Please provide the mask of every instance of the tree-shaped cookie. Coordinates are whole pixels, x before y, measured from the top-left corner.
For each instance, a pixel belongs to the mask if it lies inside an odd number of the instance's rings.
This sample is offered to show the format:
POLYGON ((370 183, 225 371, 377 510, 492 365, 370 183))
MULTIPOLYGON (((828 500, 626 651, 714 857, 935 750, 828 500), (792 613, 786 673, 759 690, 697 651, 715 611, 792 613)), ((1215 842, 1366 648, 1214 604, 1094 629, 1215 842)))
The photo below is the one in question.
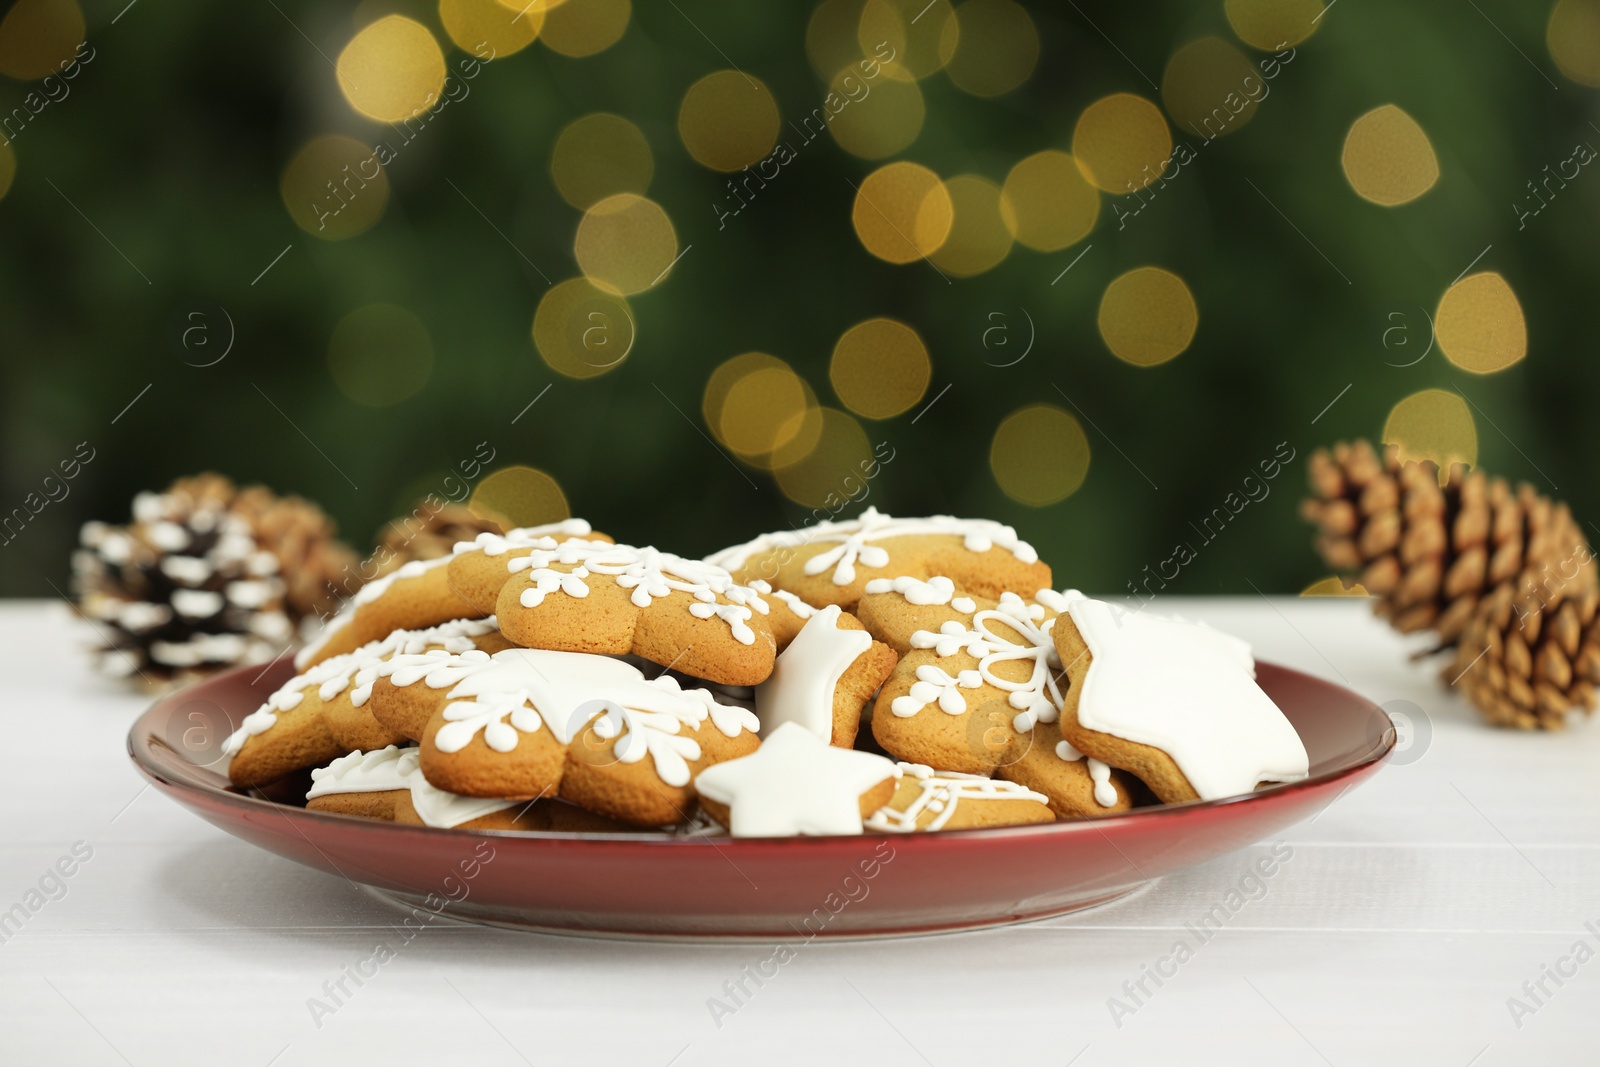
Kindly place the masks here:
POLYGON ((797 530, 773 532, 713 554, 707 559, 731 571, 740 582, 764 581, 817 607, 835 604, 853 612, 869 581, 880 578, 949 576, 963 589, 994 598, 1007 589, 1035 589, 1049 587, 1052 574, 1031 546, 1019 538, 1013 528, 993 521, 939 515, 917 518, 894 518, 869 507, 858 518, 820 522, 797 530))
POLYGON ((874 738, 896 758, 946 771, 1001 777, 1048 796, 1051 809, 1063 819, 1124 811, 1131 807, 1133 780, 1063 744, 1058 721, 1067 682, 1051 631, 1058 610, 1006 591, 997 600, 959 594, 952 580, 939 575, 925 582, 915 578, 878 579, 869 584, 859 606, 860 619, 874 635, 904 654, 877 698, 872 723, 874 738))

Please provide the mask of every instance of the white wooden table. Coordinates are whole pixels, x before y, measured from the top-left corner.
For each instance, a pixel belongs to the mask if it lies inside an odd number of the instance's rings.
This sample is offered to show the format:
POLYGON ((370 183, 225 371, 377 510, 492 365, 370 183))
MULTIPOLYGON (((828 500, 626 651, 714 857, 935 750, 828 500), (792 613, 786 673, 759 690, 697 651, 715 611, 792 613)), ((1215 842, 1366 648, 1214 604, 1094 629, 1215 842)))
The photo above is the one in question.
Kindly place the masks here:
POLYGON ((223 834, 145 787, 125 755, 125 731, 146 702, 88 674, 64 604, 0 604, 0 688, 10 765, 0 782, 0 909, 39 907, 0 932, 0 1064, 275 1064, 412 1062, 498 1064, 605 1061, 645 1064, 871 1062, 878 1065, 1212 1063, 1481 1065, 1600 1061, 1600 888, 1600 725, 1581 723, 1561 736, 1527 736, 1487 729, 1357 601, 1174 598, 1163 606, 1247 637, 1260 655, 1347 684, 1379 702, 1412 701, 1427 715, 1409 751, 1282 841, 1293 853, 1226 925, 1158 987, 1146 974, 1195 920, 1238 885, 1271 842, 1164 879, 1137 897, 1074 917, 981 933, 887 942, 809 945, 719 1028, 706 1001, 772 949, 570 939, 435 922, 330 1014, 314 1020, 307 1001, 372 953, 396 913, 337 878, 295 865, 223 834))

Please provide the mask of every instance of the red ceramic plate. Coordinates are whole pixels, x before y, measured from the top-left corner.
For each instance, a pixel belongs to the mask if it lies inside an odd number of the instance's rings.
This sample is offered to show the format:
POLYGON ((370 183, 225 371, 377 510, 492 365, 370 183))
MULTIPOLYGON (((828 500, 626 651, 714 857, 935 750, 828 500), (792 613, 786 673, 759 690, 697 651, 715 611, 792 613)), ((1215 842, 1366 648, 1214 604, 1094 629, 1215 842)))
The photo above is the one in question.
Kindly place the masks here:
POLYGON ((1011 923, 1053 916, 1114 900, 1170 872, 1253 843, 1321 810, 1348 788, 1373 774, 1395 743, 1395 731, 1380 708, 1347 690, 1289 669, 1261 663, 1258 680, 1294 725, 1310 754, 1310 779, 1230 799, 1145 809, 1120 816, 1022 827, 909 835, 770 839, 482 832, 412 827, 303 809, 304 783, 285 783, 270 795, 237 793, 228 786, 220 744, 293 670, 285 664, 235 669, 162 700, 141 716, 129 734, 129 752, 140 771, 167 794, 214 824, 258 846, 361 885, 416 912, 419 923, 439 914, 463 920, 565 933, 692 938, 773 938, 907 935, 1011 923))

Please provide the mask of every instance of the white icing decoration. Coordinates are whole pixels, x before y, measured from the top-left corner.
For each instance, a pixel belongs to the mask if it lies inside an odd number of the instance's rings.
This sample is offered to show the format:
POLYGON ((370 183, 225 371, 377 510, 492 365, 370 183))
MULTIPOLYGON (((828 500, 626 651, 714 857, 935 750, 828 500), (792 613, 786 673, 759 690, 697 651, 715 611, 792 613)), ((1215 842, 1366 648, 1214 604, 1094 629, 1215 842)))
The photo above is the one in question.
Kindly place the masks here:
POLYGON ((833 747, 799 724, 792 722, 777 727, 754 754, 707 767, 694 781, 701 796, 730 807, 730 830, 734 837, 766 837, 811 834, 859 835, 862 831, 860 796, 895 773, 895 765, 883 757, 870 753, 833 747))
POLYGON ((653 601, 679 591, 690 594, 696 602, 688 608, 697 618, 718 618, 728 625, 736 641, 750 646, 756 636, 747 623, 754 613, 768 614, 769 607, 755 590, 735 583, 727 571, 713 564, 687 559, 653 549, 580 540, 570 540, 508 561, 507 568, 513 573, 525 572, 528 585, 520 594, 520 604, 530 609, 539 607, 548 595, 557 592, 576 598, 587 597, 589 590, 584 580, 594 574, 614 577, 618 586, 631 592, 630 601, 639 608, 649 607, 653 601), (572 569, 555 570, 556 564, 572 569))
POLYGON ((1254 681, 1253 659, 1247 643, 1199 624, 1128 611, 1069 591, 1065 596, 1066 610, 1082 635, 1092 657, 1079 694, 1077 716, 1082 727, 1160 749, 1172 758, 1199 796, 1207 800, 1250 793, 1260 781, 1296 781, 1308 774, 1308 754, 1290 722, 1254 681))
POLYGON ((872 647, 872 637, 864 630, 838 628, 841 608, 836 605, 819 610, 809 619, 789 646, 777 658, 772 675, 755 689, 756 706, 764 735, 768 736, 783 723, 796 722, 826 742, 832 739, 835 691, 842 675, 856 659, 872 647))
POLYGON ((1101 807, 1109 807, 1116 803, 1117 797, 1117 791, 1110 781, 1110 766, 1101 761, 1092 758, 1087 761, 1087 768, 1094 783, 1094 799, 1101 807))
POLYGON ((885 832, 912 832, 918 830, 917 822, 925 813, 934 812, 934 817, 924 829, 931 832, 943 829, 953 816, 962 800, 1016 800, 1048 804, 1048 797, 1015 783, 955 772, 936 771, 924 765, 902 762, 898 764, 899 777, 914 777, 921 791, 904 810, 898 810, 890 804, 879 809, 865 819, 865 828, 885 832))
POLYGON ((223 743, 223 753, 235 755, 247 738, 264 732, 276 724, 278 713, 292 710, 303 701, 305 691, 315 688, 321 700, 331 700, 354 683, 350 701, 354 707, 364 706, 378 677, 378 666, 397 656, 407 657, 407 663, 431 647, 439 648, 435 655, 446 656, 476 648, 475 638, 498 630, 493 616, 482 620, 455 620, 421 630, 400 630, 351 652, 327 658, 286 682, 270 695, 260 708, 242 721, 241 726, 223 743))
MULTIPOLYGON (((666 719, 693 730, 708 720, 729 738, 759 729, 758 719, 745 709, 720 704, 704 689, 682 690, 671 676, 649 680, 635 667, 619 659, 597 655, 518 648, 490 655, 477 650, 454 655, 398 656, 377 667, 399 687, 420 682, 434 689, 450 689, 443 716, 448 721, 434 736, 433 744, 443 753, 459 752, 481 731, 489 748, 509 753, 518 745, 518 732, 533 733, 546 726, 563 745, 602 710, 597 701, 610 701, 633 716, 607 726, 615 737, 619 731, 663 734, 679 732, 666 729, 666 719)), ((693 755, 684 756, 685 746, 668 744, 645 736, 639 742, 619 743, 618 759, 634 763, 648 751, 655 756, 658 773, 673 762, 664 753, 671 751, 686 759, 700 758, 697 743, 693 755)), ((669 768, 662 776, 665 781, 678 773, 669 768)))
POLYGON ((313 785, 307 796, 308 800, 327 795, 405 789, 410 792, 413 806, 424 825, 439 828, 451 828, 492 813, 529 805, 528 801, 463 796, 442 790, 428 782, 419 770, 419 750, 413 747, 392 746, 366 753, 353 753, 335 760, 326 767, 311 771, 313 785))
POLYGON ((820 522, 800 530, 767 533, 745 544, 728 547, 706 558, 729 571, 740 571, 751 557, 775 549, 792 549, 813 543, 837 543, 835 547, 808 559, 803 573, 813 576, 833 567, 832 581, 837 585, 847 585, 854 581, 856 563, 875 569, 889 566, 889 551, 874 542, 893 537, 928 534, 959 535, 968 551, 985 552, 997 547, 1009 550, 1021 563, 1036 563, 1039 557, 1033 547, 1020 539, 1012 527, 984 519, 963 519, 945 515, 896 519, 869 506, 859 517, 849 520, 820 522))
POLYGON ((498 534, 487 532, 481 533, 472 541, 457 542, 453 548, 453 555, 480 550, 487 556, 499 556, 511 551, 529 547, 548 548, 566 538, 586 538, 593 532, 589 522, 580 518, 571 518, 560 522, 532 527, 520 527, 498 534))
POLYGON ((770 583, 762 579, 754 579, 747 583, 748 587, 754 590, 764 598, 775 598, 781 601, 796 615, 802 619, 808 619, 815 615, 818 609, 802 600, 797 595, 785 590, 775 590, 770 583))

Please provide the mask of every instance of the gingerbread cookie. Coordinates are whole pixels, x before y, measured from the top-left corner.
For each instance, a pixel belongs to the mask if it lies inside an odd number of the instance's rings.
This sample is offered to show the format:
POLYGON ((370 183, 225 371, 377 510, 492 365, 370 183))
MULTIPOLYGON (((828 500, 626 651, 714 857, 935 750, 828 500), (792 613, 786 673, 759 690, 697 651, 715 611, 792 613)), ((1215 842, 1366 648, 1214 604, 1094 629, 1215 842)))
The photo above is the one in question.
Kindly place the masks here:
POLYGON ((873 580, 860 604, 861 620, 877 638, 905 653, 876 700, 872 731, 879 744, 898 759, 959 772, 1005 778, 1045 795, 1057 816, 1067 818, 1108 814, 1129 809, 1133 782, 1111 768, 1085 761, 1074 747, 1062 744, 1057 723, 1067 682, 1051 631, 1059 609, 1038 602, 1053 595, 1045 589, 1030 602, 1008 591, 995 600, 958 594, 952 580, 939 575, 925 582, 911 577, 873 580))
POLYGON ((517 801, 457 796, 432 787, 418 771, 418 750, 413 747, 402 748, 391 745, 374 751, 346 755, 312 772, 313 785, 307 794, 307 809, 440 828, 519 830, 549 829, 548 820, 532 814, 543 802, 517 801))
POLYGON ((865 829, 896 833, 966 829, 1050 822, 1055 821, 1047 797, 1010 781, 996 781, 982 776, 937 771, 922 765, 901 762, 898 766, 897 788, 890 801, 865 819, 865 829))
POLYGON ((791 721, 776 728, 753 754, 724 762, 702 771, 695 783, 704 810, 738 837, 764 837, 806 835, 861 834, 864 819, 893 799, 896 765, 876 754, 833 747, 799 724, 791 721))
POLYGON ((424 663, 395 658, 378 669, 408 701, 432 706, 421 744, 421 772, 436 787, 462 795, 505 798, 561 797, 591 811, 638 826, 662 826, 681 821, 693 808, 692 780, 705 766, 755 750, 758 719, 745 709, 723 705, 702 689, 683 690, 671 676, 647 680, 637 668, 619 659, 588 654, 517 648, 490 655, 473 651, 424 663))
POLYGON ((863 710, 892 671, 898 658, 893 649, 873 639, 856 619, 835 605, 814 612, 795 638, 778 657, 772 675, 755 689, 755 705, 766 737, 785 722, 795 722, 835 746, 848 749, 853 746, 863 710))
POLYGON ((326 622, 317 637, 296 654, 295 666, 302 671, 331 657, 345 654, 400 629, 421 629, 456 619, 480 618, 491 613, 473 608, 451 590, 447 569, 451 556, 409 562, 390 574, 362 586, 338 615, 326 622))
POLYGON ((406 737, 374 718, 370 699, 378 665, 397 656, 412 656, 433 648, 443 654, 479 649, 495 652, 507 646, 491 620, 456 620, 423 630, 396 632, 353 651, 325 659, 282 685, 224 742, 223 752, 231 757, 228 771, 231 782, 240 787, 257 787, 301 768, 318 766, 345 752, 381 748, 406 737))
POLYGON ((611 544, 612 537, 594 531, 587 521, 575 518, 540 526, 515 528, 503 534, 482 533, 473 540, 456 543, 448 568, 448 581, 457 595, 483 614, 494 612, 500 590, 510 576, 508 563, 535 550, 549 550, 565 540, 582 539, 611 544))
POLYGON ((756 685, 771 675, 777 647, 766 617, 771 608, 756 591, 736 583, 723 568, 647 548, 571 539, 547 549, 535 549, 508 562, 511 575, 500 590, 495 610, 503 635, 521 646, 545 650, 615 655, 632 654, 692 676, 730 685, 756 685))
POLYGON ((1294 782, 1308 775, 1308 754, 1293 726, 1256 682, 1249 644, 1202 625, 1125 609, 1070 592, 1059 595, 1054 641, 1072 682, 1059 721, 1066 741, 1083 752, 1139 776, 1165 804, 1248 794, 1264 782, 1294 782))
POLYGON ((821 522, 798 530, 769 533, 747 543, 726 548, 708 557, 709 561, 731 571, 740 582, 764 581, 817 607, 836 604, 854 612, 868 582, 878 578, 950 576, 963 590, 992 598, 1007 590, 1031 590, 1050 586, 1051 572, 1030 545, 1019 539, 1014 529, 993 521, 942 516, 897 519, 870 508, 853 520, 821 522))

